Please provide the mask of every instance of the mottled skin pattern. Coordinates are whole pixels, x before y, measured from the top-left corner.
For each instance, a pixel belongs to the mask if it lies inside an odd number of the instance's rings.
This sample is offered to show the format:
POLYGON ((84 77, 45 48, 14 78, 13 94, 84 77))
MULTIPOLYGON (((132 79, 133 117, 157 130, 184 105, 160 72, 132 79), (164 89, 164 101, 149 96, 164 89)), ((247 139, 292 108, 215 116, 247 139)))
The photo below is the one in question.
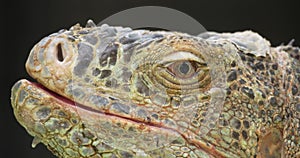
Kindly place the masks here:
POLYGON ((175 32, 153 32, 145 30, 133 30, 129 28, 113 27, 107 25, 97 26, 89 20, 86 27, 74 26, 69 30, 62 30, 43 39, 32 49, 26 64, 27 71, 39 83, 33 83, 23 79, 17 82, 12 89, 12 104, 16 118, 34 138, 33 146, 40 142, 44 143, 57 157, 232 157, 300 157, 300 49, 289 45, 285 46, 271 47, 268 41, 257 34, 250 31, 229 34, 207 33, 196 36, 175 32))

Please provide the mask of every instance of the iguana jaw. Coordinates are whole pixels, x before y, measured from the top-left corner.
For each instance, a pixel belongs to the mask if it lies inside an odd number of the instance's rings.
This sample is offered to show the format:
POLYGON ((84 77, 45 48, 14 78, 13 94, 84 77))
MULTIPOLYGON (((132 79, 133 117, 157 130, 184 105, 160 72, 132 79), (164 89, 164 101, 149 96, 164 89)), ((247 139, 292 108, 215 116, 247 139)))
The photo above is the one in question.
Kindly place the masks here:
MULTIPOLYGON (((58 129, 54 132, 48 129, 47 123, 55 114, 57 110, 65 112, 67 116, 72 116, 67 118, 68 122, 73 122, 73 118, 78 120, 77 124, 72 124, 70 128, 74 128, 80 124, 85 127, 94 132, 100 140, 106 142, 105 138, 110 137, 111 133, 101 133, 100 129, 105 128, 101 122, 109 122, 112 124, 118 124, 123 129, 135 128, 141 133, 137 135, 151 135, 156 137, 160 137, 162 145, 167 145, 173 140, 181 139, 195 143, 199 150, 209 155, 210 156, 223 157, 222 154, 216 151, 213 146, 207 147, 205 142, 187 140, 187 137, 179 132, 170 128, 157 125, 128 118, 121 117, 114 114, 106 113, 91 109, 83 105, 77 104, 74 102, 49 90, 41 84, 31 82, 25 79, 21 79, 12 88, 12 96, 11 100, 16 118, 20 123, 30 134, 36 138, 33 142, 34 147, 36 143, 36 139, 40 142, 44 143, 49 148, 50 139, 55 136, 55 132, 61 133, 60 129, 58 129), (44 109, 50 109, 50 113, 40 113, 44 109)), ((139 148, 145 147, 145 152, 147 147, 152 145, 150 144, 142 144, 145 142, 136 142, 136 144, 140 144, 139 148)), ((117 145, 121 142, 116 141, 119 143, 109 145, 114 145, 122 149, 122 145, 117 145)), ((151 143, 156 144, 152 141, 151 143)))

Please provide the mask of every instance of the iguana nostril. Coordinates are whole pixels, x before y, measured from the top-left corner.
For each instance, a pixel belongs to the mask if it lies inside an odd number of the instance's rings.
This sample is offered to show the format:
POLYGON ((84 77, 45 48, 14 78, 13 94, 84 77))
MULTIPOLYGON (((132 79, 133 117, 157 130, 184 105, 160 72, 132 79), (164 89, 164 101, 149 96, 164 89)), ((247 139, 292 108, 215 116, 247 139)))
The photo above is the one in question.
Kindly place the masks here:
POLYGON ((62 62, 64 59, 63 50, 62 49, 62 45, 60 43, 56 46, 57 48, 57 57, 58 61, 62 62))

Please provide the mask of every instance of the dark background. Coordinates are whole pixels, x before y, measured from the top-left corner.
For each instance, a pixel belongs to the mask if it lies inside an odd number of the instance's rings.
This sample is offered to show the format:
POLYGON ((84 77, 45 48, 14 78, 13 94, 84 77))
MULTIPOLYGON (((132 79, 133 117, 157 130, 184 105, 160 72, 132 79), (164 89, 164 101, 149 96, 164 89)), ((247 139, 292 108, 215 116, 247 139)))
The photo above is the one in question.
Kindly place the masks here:
POLYGON ((295 45, 300 45, 300 38, 299 5, 294 1, 288 1, 282 0, 277 2, 273 1, 243 1, 239 0, 231 1, 220 1, 212 0, 208 2, 200 2, 185 0, 103 0, 68 0, 61 0, 35 1, 26 0, 22 1, 7 1, 1 1, 1 16, 5 15, 1 20, 1 47, 0 66, 1 70, 0 109, 0 157, 20 157, 41 158, 54 157, 43 145, 39 145, 34 149, 31 148, 31 142, 33 138, 19 125, 13 115, 12 109, 10 105, 10 88, 19 78, 29 78, 25 70, 24 65, 29 52, 33 45, 43 37, 64 28, 68 28, 78 22, 84 25, 88 19, 92 19, 97 23, 109 16, 120 11, 133 7, 149 5, 162 6, 173 8, 183 12, 191 16, 197 20, 208 30, 212 30, 220 32, 227 31, 233 31, 250 29, 259 33, 271 41, 273 47, 282 43, 287 44, 291 39, 295 39, 295 45))

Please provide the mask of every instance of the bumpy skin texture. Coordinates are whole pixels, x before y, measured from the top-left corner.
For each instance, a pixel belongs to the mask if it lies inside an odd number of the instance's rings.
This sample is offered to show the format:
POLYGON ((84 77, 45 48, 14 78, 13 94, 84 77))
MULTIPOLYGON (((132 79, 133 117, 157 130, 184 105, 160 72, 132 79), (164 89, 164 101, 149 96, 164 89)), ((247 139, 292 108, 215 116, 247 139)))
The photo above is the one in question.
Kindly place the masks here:
POLYGON ((272 48, 268 41, 257 34, 250 31, 222 34, 210 32, 196 36, 175 32, 153 32, 145 30, 133 30, 129 28, 113 27, 107 25, 97 26, 89 20, 86 27, 74 26, 69 30, 62 30, 43 39, 32 49, 26 64, 27 72, 40 83, 33 83, 24 79, 19 81, 13 86, 11 100, 16 118, 34 138, 33 146, 40 142, 44 143, 57 157, 300 157, 300 49, 289 45, 272 48))

